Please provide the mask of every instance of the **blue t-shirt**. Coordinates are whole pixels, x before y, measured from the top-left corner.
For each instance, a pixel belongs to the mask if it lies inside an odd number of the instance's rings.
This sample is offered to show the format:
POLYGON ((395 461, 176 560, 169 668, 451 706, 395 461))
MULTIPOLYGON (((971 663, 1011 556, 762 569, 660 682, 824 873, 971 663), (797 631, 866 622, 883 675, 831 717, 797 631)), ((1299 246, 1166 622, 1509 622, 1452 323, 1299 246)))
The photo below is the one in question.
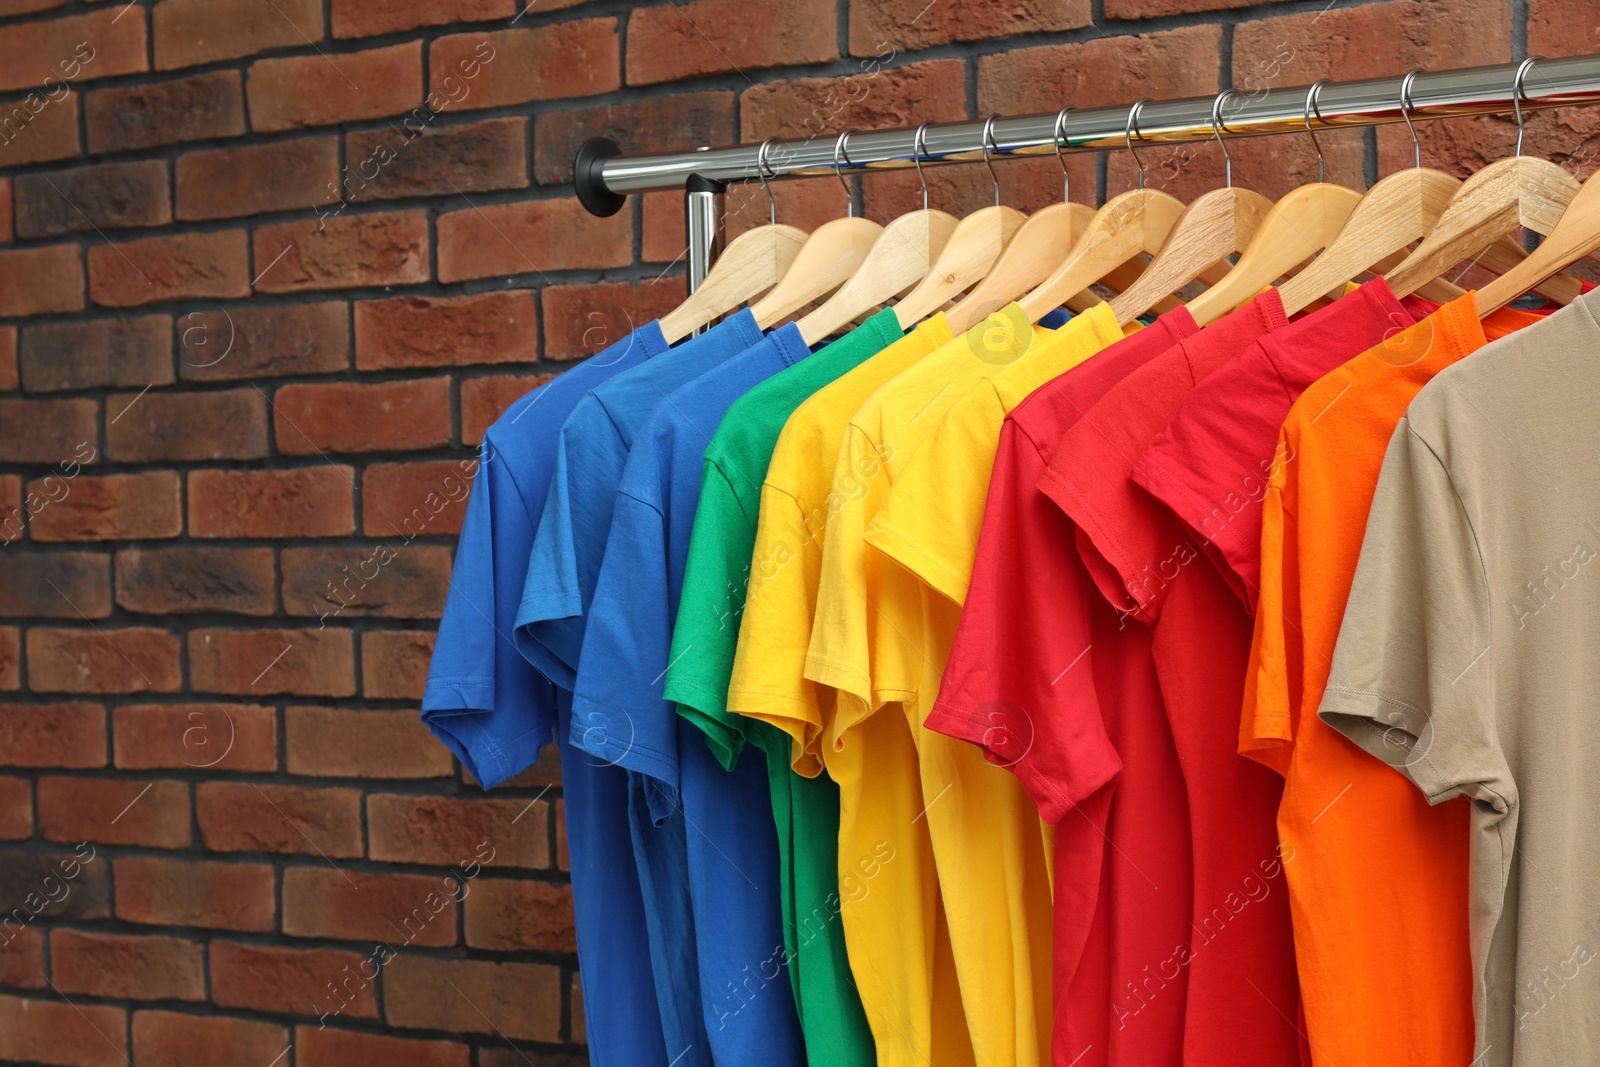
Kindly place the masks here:
POLYGON ((653 413, 630 453, 617 498, 583 645, 574 701, 573 744, 626 768, 638 786, 630 813, 645 853, 639 863, 665 884, 687 884, 692 911, 699 1006, 716 1063, 805 1067, 805 1053, 787 970, 771 963, 784 944, 777 846, 766 767, 746 758, 732 771, 725 770, 662 693, 702 474, 703 453, 727 409, 746 391, 810 354, 793 324, 773 332, 767 340, 676 391, 653 413), (659 858, 660 841, 684 841, 681 865, 670 869, 659 858))
POLYGON ((603 554, 617 486, 636 432, 667 394, 762 340, 762 333, 747 308, 700 335, 592 390, 578 402, 561 428, 548 495, 534 540, 513 638, 522 654, 562 688, 572 690, 584 633, 585 615, 603 554))
POLYGON ((530 767, 554 735, 560 752, 580 970, 584 979, 590 1060, 597 1067, 630 1067, 667 1062, 654 983, 650 979, 643 897, 629 837, 626 773, 598 762, 569 744, 571 700, 517 653, 510 638, 533 538, 549 487, 559 427, 588 389, 667 350, 660 329, 654 321, 515 402, 485 434, 422 704, 422 719, 486 790, 530 767))

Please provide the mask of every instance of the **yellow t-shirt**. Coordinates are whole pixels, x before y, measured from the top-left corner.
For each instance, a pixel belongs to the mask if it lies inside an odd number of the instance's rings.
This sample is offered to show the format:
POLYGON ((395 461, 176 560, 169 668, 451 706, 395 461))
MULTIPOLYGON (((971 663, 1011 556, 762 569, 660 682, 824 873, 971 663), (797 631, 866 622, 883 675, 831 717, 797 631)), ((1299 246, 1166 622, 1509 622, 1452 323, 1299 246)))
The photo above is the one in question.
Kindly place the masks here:
MULTIPOLYGON (((824 730, 822 751, 830 773, 845 773, 853 760, 867 765, 866 773, 893 780, 902 797, 892 813, 925 828, 933 855, 933 869, 949 942, 950 977, 943 973, 936 929, 935 952, 933 1051, 953 1057, 970 1053, 977 1063, 1040 1063, 1048 1054, 1051 1021, 1049 851, 1036 811, 1007 772, 988 764, 978 750, 921 726, 936 693, 924 680, 925 670, 937 677, 944 655, 930 659, 921 586, 914 575, 868 545, 864 533, 942 417, 966 392, 1042 348, 1054 335, 1032 327, 1013 304, 877 389, 852 419, 837 465, 835 482, 843 485, 853 472, 874 470, 874 477, 854 483, 856 499, 831 518, 825 534, 817 613, 807 660, 807 676, 838 691, 834 722, 824 730), (944 993, 953 976, 959 991, 953 1025, 944 993), (963 813, 984 810, 985 819, 976 829, 963 813), (901 705, 890 714, 872 714, 887 702, 901 705)), ((1075 333, 1121 335, 1104 308, 1062 328, 1075 333)), ((879 815, 841 810, 841 850, 847 829, 879 815)), ((893 929, 867 932, 878 954, 892 952, 893 929)))

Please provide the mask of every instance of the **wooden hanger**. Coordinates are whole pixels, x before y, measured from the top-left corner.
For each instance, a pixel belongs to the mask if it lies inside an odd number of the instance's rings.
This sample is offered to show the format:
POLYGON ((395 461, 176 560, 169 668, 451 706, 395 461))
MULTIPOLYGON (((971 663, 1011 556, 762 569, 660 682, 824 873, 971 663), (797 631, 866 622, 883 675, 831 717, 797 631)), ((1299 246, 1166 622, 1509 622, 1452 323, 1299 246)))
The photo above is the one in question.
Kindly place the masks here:
POLYGON ((1583 183, 1543 242, 1524 260, 1477 291, 1476 300, 1480 318, 1501 308, 1600 248, 1600 180, 1592 176, 1583 183))
POLYGON ((776 204, 767 183, 767 152, 774 139, 767 139, 758 150, 758 175, 769 200, 770 224, 753 229, 735 238, 716 261, 699 287, 682 304, 659 319, 659 326, 668 344, 674 344, 700 327, 737 309, 754 297, 772 288, 785 274, 793 262, 807 235, 797 228, 776 223, 776 204))
POLYGON ((1126 326, 1161 300, 1195 279, 1202 271, 1234 254, 1242 253, 1264 217, 1272 210, 1272 202, 1252 190, 1233 188, 1231 180, 1231 157, 1221 136, 1220 109, 1231 88, 1215 98, 1212 111, 1213 131, 1225 157, 1226 188, 1203 194, 1182 212, 1162 245, 1138 280, 1109 303, 1119 323, 1126 326))
POLYGON ((983 161, 988 168, 994 185, 995 205, 977 210, 961 219, 930 271, 895 307, 901 329, 909 329, 982 279, 994 266, 1009 242, 1025 221, 1023 213, 1000 204, 1000 187, 989 155, 995 116, 985 120, 982 135, 983 161))
POLYGON ((927 208, 927 185, 922 176, 923 139, 929 123, 921 125, 914 136, 913 159, 922 183, 924 208, 896 218, 886 226, 854 274, 819 307, 797 322, 806 345, 816 344, 846 325, 855 321, 925 278, 959 222, 952 214, 927 208))
POLYGON ((846 140, 853 130, 848 129, 840 133, 834 149, 835 172, 846 192, 847 216, 821 224, 802 244, 786 272, 762 299, 750 307, 759 328, 766 330, 787 318, 793 313, 832 292, 854 275, 884 229, 879 223, 855 216, 851 189, 840 168, 841 155, 847 163, 846 140))
POLYGON ((1091 207, 1070 203, 1070 185, 1062 152, 1064 119, 1071 109, 1063 108, 1056 118, 1056 153, 1063 172, 1063 201, 1032 213, 1018 229, 991 270, 945 315, 952 333, 961 334, 1003 306, 1015 300, 1039 284, 1062 262, 1063 250, 1071 248, 1096 213, 1091 207))

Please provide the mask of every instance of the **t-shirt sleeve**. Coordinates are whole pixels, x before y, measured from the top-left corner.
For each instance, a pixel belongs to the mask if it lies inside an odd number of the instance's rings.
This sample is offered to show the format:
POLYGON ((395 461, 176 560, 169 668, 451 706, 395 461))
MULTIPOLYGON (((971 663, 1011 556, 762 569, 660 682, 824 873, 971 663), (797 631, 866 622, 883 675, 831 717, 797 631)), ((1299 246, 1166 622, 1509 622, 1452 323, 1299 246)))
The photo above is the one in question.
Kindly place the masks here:
MULTIPOLYGON (((1290 752, 1297 731, 1299 708, 1303 693, 1303 628, 1300 593, 1298 529, 1295 517, 1296 468, 1287 465, 1273 475, 1263 499, 1260 584, 1241 720, 1239 751, 1287 776, 1290 752)), ((1280 433, 1280 448, 1287 446, 1286 431, 1280 433)))
POLYGON ((651 504, 625 492, 618 495, 604 557, 588 617, 573 703, 571 742, 596 757, 655 780, 647 791, 652 817, 659 823, 676 809, 678 782, 676 715, 662 696, 662 680, 667 667, 671 634, 671 610, 664 515, 651 504))
POLYGON ((727 711, 726 700, 749 577, 750 561, 749 548, 754 516, 746 517, 735 488, 719 463, 709 454, 703 462, 703 478, 687 555, 685 576, 673 633, 664 695, 678 705, 677 712, 700 730, 721 764, 731 769, 737 761, 745 739, 744 722, 727 711))
POLYGON ((1011 768, 1049 822, 1056 822, 1115 776, 1122 764, 1103 726, 1090 658, 1089 596, 1095 595, 1072 549, 1072 523, 1036 486, 1045 463, 1036 445, 1010 421, 1002 431, 989 489, 972 578, 939 694, 926 726, 980 745, 991 762, 1011 768))
POLYGON ((1499 749, 1492 706, 1493 680, 1488 588, 1479 548, 1467 511, 1446 468, 1408 420, 1401 419, 1386 453, 1320 711, 1325 722, 1411 779, 1435 803, 1463 793, 1505 811, 1510 778, 1499 749))

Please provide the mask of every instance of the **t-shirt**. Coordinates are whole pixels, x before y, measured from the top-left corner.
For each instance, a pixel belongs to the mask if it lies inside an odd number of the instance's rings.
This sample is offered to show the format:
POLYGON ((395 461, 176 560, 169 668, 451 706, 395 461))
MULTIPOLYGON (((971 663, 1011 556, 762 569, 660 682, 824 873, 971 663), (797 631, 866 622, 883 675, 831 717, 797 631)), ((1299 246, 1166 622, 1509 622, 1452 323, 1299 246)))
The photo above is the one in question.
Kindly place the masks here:
POLYGON ((1386 445, 1407 404, 1435 374, 1497 337, 1541 319, 1537 315, 1505 309, 1481 324, 1470 293, 1324 376, 1299 396, 1280 431, 1275 455, 1282 458, 1266 487, 1263 505, 1259 594, 1239 749, 1286 776, 1277 821, 1279 839, 1296 857, 1286 868, 1301 989, 1313 1062, 1318 1067, 1383 1067, 1400 1061, 1420 1067, 1458 1067, 1472 1061, 1473 1025, 1467 913, 1468 813, 1464 799, 1432 808, 1418 791, 1316 718, 1386 445))
POLYGON ((667 349, 658 325, 652 322, 515 402, 485 433, 421 707, 422 719, 485 789, 493 787, 528 768, 554 736, 561 756, 565 815, 580 968, 591 994, 585 1008, 590 1027, 589 1054, 596 1067, 622 1067, 667 1061, 649 954, 641 886, 628 841, 626 779, 618 768, 599 765, 569 744, 570 694, 559 690, 517 653, 509 639, 535 533, 554 466, 559 426, 587 391, 667 349))
POLYGON ((843 936, 838 858, 838 790, 830 778, 800 778, 789 769, 788 737, 769 725, 730 715, 723 702, 740 626, 739 613, 758 519, 759 487, 786 419, 802 401, 891 342, 915 344, 921 330, 903 342, 894 312, 886 310, 807 359, 754 388, 731 407, 706 450, 702 482, 665 689, 684 722, 683 745, 708 750, 726 767, 733 769, 747 739, 761 748, 755 762, 766 767, 779 859, 777 895, 782 906, 784 955, 810 1063, 871 1066, 873 1042, 849 968, 843 936))
MULTIPOLYGON (((1039 486, 1076 520, 1078 549, 1104 597, 1131 621, 1151 627, 1151 654, 1187 790, 1193 858, 1193 908, 1190 931, 1160 966, 1189 972, 1184 1031, 1186 1064, 1291 1064, 1301 1058, 1298 992, 1283 866, 1294 856, 1278 843, 1275 822, 1282 782, 1264 768, 1236 756, 1235 731, 1249 649, 1250 619, 1186 528, 1167 509, 1132 483, 1145 464, 1139 448, 1157 434, 1148 399, 1125 385, 1120 395, 1110 394, 1074 429, 1083 445, 1070 451, 1064 440, 1039 486), (1137 419, 1144 423, 1143 438, 1123 440, 1114 469, 1100 436, 1137 419), (1240 997, 1251 982, 1256 996, 1240 997)), ((1257 338, 1187 390, 1169 396, 1161 414, 1174 422, 1205 411, 1217 436, 1206 458, 1221 467, 1268 473, 1274 435, 1294 398, 1314 377, 1380 341, 1394 323, 1408 325, 1437 306, 1419 300, 1403 306, 1378 279, 1328 306, 1257 338), (1250 430, 1268 426, 1265 442, 1250 430)), ((1184 440, 1214 440, 1192 432, 1184 440)))
POLYGON ((532 549, 514 636, 525 657, 562 688, 573 689, 588 607, 604 551, 618 484, 635 435, 657 405, 672 391, 763 339, 752 313, 745 308, 703 334, 685 341, 662 356, 617 376, 582 398, 562 425, 555 458, 555 470, 532 549))
POLYGON ((672 936, 686 937, 682 953, 696 960, 692 974, 673 973, 675 1003, 686 1003, 701 1023, 699 1045, 687 1030, 682 1062, 754 1062, 802 1065, 805 1055, 788 974, 781 966, 783 934, 779 901, 777 845, 766 776, 757 760, 726 771, 695 737, 679 738, 684 728, 662 690, 700 484, 704 449, 729 407, 747 391, 810 354, 793 323, 674 391, 653 411, 630 452, 619 489, 581 653, 573 706, 573 744, 625 768, 635 789, 629 818, 640 864, 656 885, 688 897, 689 915, 672 936))
POLYGON ((1557 313, 1441 371, 1413 400, 1388 443, 1320 710, 1323 721, 1406 776, 1434 804, 1464 795, 1470 799, 1470 935, 1475 983, 1478 1063, 1494 1067, 1551 1067, 1600 1061, 1600 983, 1594 979, 1600 948, 1600 828, 1592 804, 1592 768, 1600 762, 1600 657, 1595 656, 1595 620, 1600 617, 1600 585, 1589 571, 1600 558, 1600 445, 1593 430, 1600 405, 1600 295, 1590 291, 1557 313))

